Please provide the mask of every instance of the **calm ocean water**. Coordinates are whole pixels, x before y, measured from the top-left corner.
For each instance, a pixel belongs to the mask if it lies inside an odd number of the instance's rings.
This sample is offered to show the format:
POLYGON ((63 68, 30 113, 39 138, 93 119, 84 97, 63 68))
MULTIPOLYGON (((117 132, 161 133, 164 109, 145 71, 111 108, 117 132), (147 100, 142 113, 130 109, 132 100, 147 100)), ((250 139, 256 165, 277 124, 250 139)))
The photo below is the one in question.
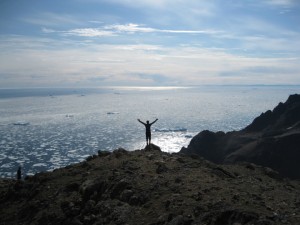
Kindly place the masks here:
POLYGON ((138 117, 141 121, 159 119, 152 127, 152 142, 160 146, 164 152, 178 152, 182 146, 187 145, 193 136, 204 129, 228 131, 242 129, 263 112, 269 109, 273 109, 280 101, 284 103, 290 94, 300 93, 300 86, 204 86, 200 87, 190 87, 130 88, 126 87, 94 89, 0 89, 0 177, 15 177, 16 172, 19 165, 23 166, 23 173, 27 175, 42 171, 50 170, 81 161, 91 154, 96 154, 98 150, 113 150, 120 147, 130 150, 145 148, 145 133, 144 126, 137 122, 138 117))

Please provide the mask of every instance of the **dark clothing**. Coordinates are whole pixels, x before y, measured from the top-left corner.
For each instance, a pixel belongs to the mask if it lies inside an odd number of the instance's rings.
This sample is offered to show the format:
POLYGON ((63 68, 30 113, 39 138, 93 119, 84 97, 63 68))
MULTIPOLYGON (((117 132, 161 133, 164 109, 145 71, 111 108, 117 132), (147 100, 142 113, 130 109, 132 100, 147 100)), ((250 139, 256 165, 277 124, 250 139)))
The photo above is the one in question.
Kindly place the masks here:
POLYGON ((145 123, 141 121, 138 119, 138 121, 144 125, 146 129, 146 139, 147 145, 150 144, 151 140, 151 125, 155 123, 158 119, 157 119, 151 123, 150 124, 148 120, 147 123, 145 123))
POLYGON ((146 139, 151 139, 151 132, 149 131, 148 133, 146 130, 146 139))
POLYGON ((146 134, 147 136, 151 136, 151 125, 153 124, 144 124, 146 129, 146 134))
POLYGON ((22 175, 21 174, 21 167, 19 167, 17 171, 17 180, 21 180, 22 175))

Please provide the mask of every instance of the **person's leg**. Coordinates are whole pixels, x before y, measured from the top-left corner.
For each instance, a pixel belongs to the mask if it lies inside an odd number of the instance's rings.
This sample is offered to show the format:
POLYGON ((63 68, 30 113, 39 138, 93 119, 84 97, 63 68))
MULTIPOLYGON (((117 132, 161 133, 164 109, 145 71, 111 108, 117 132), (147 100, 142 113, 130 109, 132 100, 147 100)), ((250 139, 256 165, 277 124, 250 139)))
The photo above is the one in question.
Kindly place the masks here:
POLYGON ((146 143, 148 147, 149 134, 147 133, 146 133, 146 143))
POLYGON ((146 140, 148 146, 150 143, 151 137, 151 133, 150 135, 147 131, 146 136, 146 140))

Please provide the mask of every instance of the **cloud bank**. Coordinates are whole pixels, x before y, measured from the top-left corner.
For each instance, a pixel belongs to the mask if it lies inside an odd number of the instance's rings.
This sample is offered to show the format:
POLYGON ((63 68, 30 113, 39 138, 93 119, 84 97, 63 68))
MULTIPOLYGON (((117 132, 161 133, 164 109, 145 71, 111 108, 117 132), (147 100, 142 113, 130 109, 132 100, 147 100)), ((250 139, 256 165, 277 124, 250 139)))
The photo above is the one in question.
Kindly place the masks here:
POLYGON ((297 21, 300 21, 300 3, 292 0, 232 1, 226 4, 221 0, 212 1, 200 0, 143 0, 139 1, 127 0, 90 0, 33 2, 33 0, 27 0, 35 6, 34 10, 29 4, 21 3, 17 5, 8 2, 5 6, 8 13, 0 13, 0 87, 84 86, 129 85, 139 86, 168 85, 236 84, 300 84, 300 67, 299 63, 300 53, 300 28, 297 21))

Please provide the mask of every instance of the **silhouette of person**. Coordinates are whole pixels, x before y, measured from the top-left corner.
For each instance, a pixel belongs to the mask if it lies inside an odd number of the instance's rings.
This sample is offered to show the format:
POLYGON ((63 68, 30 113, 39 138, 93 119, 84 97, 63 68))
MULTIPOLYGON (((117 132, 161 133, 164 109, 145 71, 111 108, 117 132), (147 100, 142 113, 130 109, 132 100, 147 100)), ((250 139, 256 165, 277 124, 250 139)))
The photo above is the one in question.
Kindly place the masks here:
POLYGON ((21 167, 20 165, 17 171, 17 180, 21 180, 21 175, 22 177, 21 171, 21 167))
POLYGON ((147 119, 146 123, 142 122, 139 118, 138 121, 144 125, 146 129, 146 140, 147 146, 150 145, 151 141, 151 125, 153 125, 158 119, 155 120, 151 123, 150 124, 148 120, 147 119))

